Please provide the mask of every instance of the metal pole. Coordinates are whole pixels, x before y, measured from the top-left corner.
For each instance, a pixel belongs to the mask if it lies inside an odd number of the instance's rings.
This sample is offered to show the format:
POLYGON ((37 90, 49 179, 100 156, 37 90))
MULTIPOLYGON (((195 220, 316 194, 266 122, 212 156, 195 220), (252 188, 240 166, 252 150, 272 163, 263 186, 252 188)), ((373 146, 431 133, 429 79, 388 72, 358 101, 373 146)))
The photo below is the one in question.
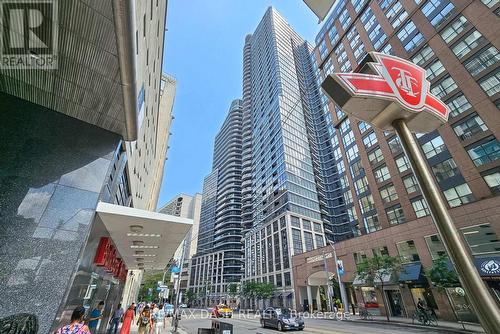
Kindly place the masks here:
POLYGON ((350 314, 348 301, 344 285, 341 279, 340 272, 339 274, 338 261, 335 247, 333 241, 329 241, 333 251, 334 259, 339 286, 340 291, 341 295, 342 303, 344 307, 344 313, 349 312, 350 314))
POLYGON ((180 262, 180 271, 177 279, 174 286, 175 298, 174 303, 174 307, 172 325, 172 331, 176 333, 177 331, 178 322, 179 318, 179 312, 178 308, 180 299, 180 282, 181 280, 184 261, 184 255, 186 248, 186 244, 187 244, 185 240, 183 240, 183 244, 181 257, 180 262))
POLYGON ((323 251, 323 257, 325 272, 327 283, 327 289, 326 293, 327 295, 328 305, 330 312, 333 312, 334 308, 333 309, 332 298, 332 291, 333 291, 330 279, 329 271, 328 269, 326 257, 324 249, 323 251))
POLYGON ((415 139, 404 120, 395 120, 392 124, 401 141, 404 150, 410 161, 413 170, 423 195, 427 202, 433 219, 444 245, 457 271, 461 283, 469 298, 471 303, 477 314, 483 328, 489 334, 497 333, 500 326, 500 314, 498 306, 486 287, 474 265, 472 258, 468 251, 466 245, 455 226, 437 186, 415 139))

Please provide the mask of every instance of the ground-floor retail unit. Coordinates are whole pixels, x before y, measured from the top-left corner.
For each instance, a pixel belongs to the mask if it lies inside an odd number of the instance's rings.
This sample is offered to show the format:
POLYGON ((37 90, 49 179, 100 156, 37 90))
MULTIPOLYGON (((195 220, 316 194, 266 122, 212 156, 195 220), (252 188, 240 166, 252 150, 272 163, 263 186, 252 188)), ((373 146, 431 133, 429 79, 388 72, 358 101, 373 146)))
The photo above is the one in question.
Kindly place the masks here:
MULTIPOLYGON (((361 305, 365 307, 373 314, 386 315, 386 309, 392 317, 411 317, 414 313, 419 299, 442 320, 474 322, 478 321, 468 301, 466 293, 459 285, 442 289, 436 288, 426 275, 426 270, 432 266, 433 261, 446 254, 445 249, 429 216, 348 240, 335 243, 337 255, 344 265, 344 274, 340 277, 345 286, 351 312, 361 305), (384 276, 382 281, 375 284, 366 282, 357 274, 357 264, 369 257, 382 254, 399 257, 402 261, 399 272, 384 276)), ((465 205, 451 210, 455 223, 467 244, 480 274, 491 293, 500 304, 500 237, 500 198, 494 197, 465 205)), ((299 310, 326 311, 330 308, 329 297, 332 301, 341 298, 337 289, 333 288, 330 294, 328 280, 337 280, 332 248, 329 246, 293 256, 293 280, 295 295, 295 308, 299 310)), ((450 261, 449 266, 454 268, 450 261)))

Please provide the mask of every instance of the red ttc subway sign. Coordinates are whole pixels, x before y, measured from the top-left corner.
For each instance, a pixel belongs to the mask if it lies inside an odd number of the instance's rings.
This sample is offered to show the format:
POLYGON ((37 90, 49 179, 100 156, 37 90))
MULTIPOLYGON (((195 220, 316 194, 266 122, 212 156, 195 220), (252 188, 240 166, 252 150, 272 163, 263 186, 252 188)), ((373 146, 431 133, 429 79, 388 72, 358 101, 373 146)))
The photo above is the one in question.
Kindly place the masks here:
POLYGON ((417 132, 429 132, 448 120, 449 108, 430 92, 430 84, 426 78, 426 73, 424 69, 406 60, 394 56, 373 52, 368 55, 353 73, 335 73, 326 78, 322 86, 325 91, 345 112, 365 121, 372 123, 376 126, 388 130, 392 129, 391 123, 396 119, 405 118, 411 130, 417 132))

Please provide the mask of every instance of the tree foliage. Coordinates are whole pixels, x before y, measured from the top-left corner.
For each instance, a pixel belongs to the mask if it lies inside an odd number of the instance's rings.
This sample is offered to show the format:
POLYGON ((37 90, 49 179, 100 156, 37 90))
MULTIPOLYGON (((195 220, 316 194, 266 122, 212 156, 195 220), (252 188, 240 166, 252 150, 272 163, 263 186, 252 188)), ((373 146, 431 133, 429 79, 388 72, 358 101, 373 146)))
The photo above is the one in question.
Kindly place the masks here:
POLYGON ((197 295, 192 289, 187 289, 184 295, 189 304, 190 303, 191 303, 196 299, 197 295))
POLYGON ((276 287, 274 284, 270 283, 247 282, 242 285, 241 290, 241 295, 248 298, 255 298, 259 300, 268 299, 274 296, 276 291, 276 287))
MULTIPOLYGON (((147 302, 153 301, 158 298, 158 292, 156 289, 158 285, 158 281, 162 281, 164 272, 156 272, 149 274, 144 274, 141 286, 139 293, 139 301, 149 301, 147 302), (152 293, 149 295, 149 289, 152 289, 152 293)), ((165 278, 165 282, 170 282, 170 274, 167 274, 165 278)))
POLYGON ((434 261, 432 267, 428 268, 425 274, 438 289, 442 291, 446 288, 461 286, 456 271, 450 268, 448 256, 442 255, 434 261))
POLYGON ((227 290, 230 297, 236 297, 238 295, 239 289, 239 284, 235 282, 233 282, 229 284, 227 290))

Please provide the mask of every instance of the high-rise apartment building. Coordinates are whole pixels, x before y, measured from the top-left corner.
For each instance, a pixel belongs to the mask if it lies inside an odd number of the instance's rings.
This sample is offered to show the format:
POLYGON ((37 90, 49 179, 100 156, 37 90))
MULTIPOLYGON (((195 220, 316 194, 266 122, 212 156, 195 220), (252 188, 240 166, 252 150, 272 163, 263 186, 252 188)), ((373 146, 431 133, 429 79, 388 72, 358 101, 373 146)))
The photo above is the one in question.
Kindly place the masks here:
POLYGON ((242 244, 242 230, 243 230, 241 209, 242 201, 242 149, 243 109, 241 100, 237 99, 232 102, 227 116, 220 130, 216 136, 214 145, 213 168, 212 172, 206 177, 204 182, 197 250, 196 255, 192 258, 190 279, 189 286, 195 293, 204 295, 204 304, 211 304, 223 301, 235 305, 235 301, 231 299, 227 288, 230 283, 240 283, 242 276, 243 255, 242 244))
MULTIPOLYGON (((57 67, 28 69, 0 64, 0 153, 2 157, 0 177, 0 277, 0 318, 22 311, 38 316, 40 333, 53 332, 62 323, 68 323, 72 311, 79 305, 92 310, 101 299, 105 301, 104 319, 100 323, 99 333, 106 328, 110 311, 122 300, 128 303, 134 300, 143 269, 162 269, 190 227, 190 220, 154 212, 162 177, 176 85, 175 80, 161 74, 167 1, 124 1, 105 0, 86 3, 79 1, 45 1, 43 7, 58 17, 43 17, 45 27, 52 25, 51 44, 56 46, 57 67), (129 297, 122 298, 125 282, 129 283, 125 292, 129 297)), ((1 22, 3 35, 10 36, 10 43, 27 43, 18 52, 29 52, 28 58, 39 60, 43 57, 38 36, 28 29, 18 29, 23 22, 14 20, 1 22), (38 45, 35 50, 28 49, 32 45, 38 45)), ((38 3, 22 3, 14 9, 4 5, 1 20, 17 17, 14 11, 21 12, 38 3)), ((5 58, 7 44, 2 44, 0 57, 5 58)))
POLYGON ((180 194, 174 197, 161 208, 158 211, 165 214, 192 219, 193 221, 193 225, 186 236, 177 249, 174 255, 174 260, 179 261, 183 256, 184 260, 182 265, 180 289, 183 293, 187 288, 191 271, 191 260, 197 249, 197 243, 199 230, 202 195, 198 193, 193 195, 180 194))
MULTIPOLYGON (((252 175, 243 188, 251 187, 252 222, 247 224, 246 197, 244 197, 244 217, 246 232, 244 237, 245 257, 245 272, 243 283, 252 281, 270 283, 277 285, 278 293, 273 299, 274 304, 293 306, 293 274, 291 270, 291 256, 325 246, 325 235, 329 238, 343 239, 352 236, 356 230, 351 226, 343 207, 343 200, 338 181, 336 165, 330 164, 333 154, 310 55, 312 49, 290 26, 274 8, 270 6, 253 34, 246 37, 244 49, 243 72, 243 99, 244 113, 251 121, 248 136, 243 138, 251 143, 248 153, 251 160, 251 168, 243 169, 243 178, 252 175)), ((249 307, 253 301, 244 301, 243 307, 249 307)))
MULTIPOLYGON (((375 50, 407 59, 426 69, 431 91, 450 107, 449 122, 431 133, 415 135, 446 201, 454 221, 466 240, 484 279, 498 297, 500 285, 481 271, 480 264, 498 260, 500 252, 498 213, 500 186, 500 83, 499 60, 499 2, 490 0, 379 0, 375 1, 341 0, 336 3, 316 39, 316 47, 312 56, 318 84, 331 72, 349 72, 356 68, 367 52, 375 50)), ((447 254, 430 217, 428 208, 397 137, 394 133, 384 132, 345 114, 322 94, 322 99, 334 154, 332 163, 336 164, 346 208, 350 221, 359 226, 358 237, 337 244, 338 252, 346 267, 346 275, 342 278, 350 288, 353 299, 378 302, 383 300, 379 292, 356 279, 356 263, 373 254, 399 255, 405 267, 413 267, 413 275, 403 275, 402 282, 393 282, 385 287, 392 315, 411 314, 418 298, 422 298, 444 318, 454 318, 450 304, 466 320, 473 320, 473 315, 461 313, 459 303, 466 303, 462 296, 451 290, 449 301, 423 277, 423 268, 428 268, 437 257, 447 254)), ((301 293, 297 295, 298 305, 317 300, 315 291, 308 297, 305 290, 312 288, 303 282, 317 270, 302 270, 296 281, 301 293)), ((319 254, 312 252, 311 258, 319 254)))

